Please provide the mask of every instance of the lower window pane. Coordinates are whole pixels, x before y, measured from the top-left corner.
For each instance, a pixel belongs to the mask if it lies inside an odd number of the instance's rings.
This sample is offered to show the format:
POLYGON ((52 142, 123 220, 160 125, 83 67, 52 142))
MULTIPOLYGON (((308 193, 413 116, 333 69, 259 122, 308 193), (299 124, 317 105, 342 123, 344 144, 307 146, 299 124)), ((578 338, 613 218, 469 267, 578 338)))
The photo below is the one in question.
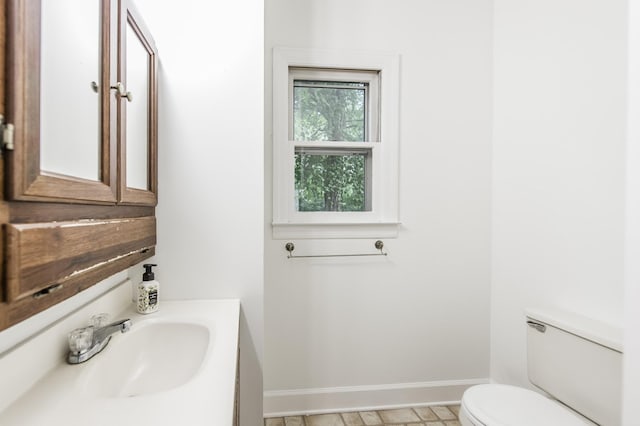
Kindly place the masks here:
POLYGON ((360 150, 330 150, 297 148, 295 156, 295 203, 297 211, 370 211, 370 163, 371 151, 366 149, 360 150))

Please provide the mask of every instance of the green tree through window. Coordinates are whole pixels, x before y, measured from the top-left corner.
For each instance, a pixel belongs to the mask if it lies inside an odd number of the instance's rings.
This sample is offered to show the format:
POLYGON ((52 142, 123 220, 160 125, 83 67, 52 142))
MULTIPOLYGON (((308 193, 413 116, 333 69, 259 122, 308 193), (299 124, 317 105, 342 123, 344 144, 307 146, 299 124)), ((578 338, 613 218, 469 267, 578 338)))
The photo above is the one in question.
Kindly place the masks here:
MULTIPOLYGON (((297 148, 295 159, 295 186, 298 211, 367 211, 366 166, 370 150, 354 150, 297 148)), ((295 141, 336 141, 357 142, 366 140, 366 83, 304 81, 295 81, 293 105, 294 137, 295 141)))
POLYGON ((295 180, 298 211, 366 211, 366 195, 365 181, 366 159, 369 152, 336 154, 326 154, 321 151, 303 150, 299 149, 295 157, 295 180))

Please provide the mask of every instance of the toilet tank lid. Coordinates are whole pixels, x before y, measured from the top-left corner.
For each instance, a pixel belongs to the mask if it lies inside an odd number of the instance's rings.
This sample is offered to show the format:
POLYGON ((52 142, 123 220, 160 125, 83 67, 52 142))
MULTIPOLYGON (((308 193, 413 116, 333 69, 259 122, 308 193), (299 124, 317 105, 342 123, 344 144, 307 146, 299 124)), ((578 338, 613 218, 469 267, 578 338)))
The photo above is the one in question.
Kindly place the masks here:
POLYGON ((527 318, 552 326, 604 346, 621 353, 623 352, 623 332, 622 327, 591 318, 578 314, 554 308, 529 308, 524 311, 527 318))

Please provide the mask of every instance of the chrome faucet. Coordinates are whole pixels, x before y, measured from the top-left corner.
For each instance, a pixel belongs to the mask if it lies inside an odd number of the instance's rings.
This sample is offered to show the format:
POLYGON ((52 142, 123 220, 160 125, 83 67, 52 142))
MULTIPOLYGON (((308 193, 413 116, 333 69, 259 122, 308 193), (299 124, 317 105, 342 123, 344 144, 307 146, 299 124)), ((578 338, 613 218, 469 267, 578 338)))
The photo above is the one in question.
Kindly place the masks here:
POLYGON ((87 361, 100 352, 105 348, 111 339, 111 335, 119 331, 124 333, 130 330, 132 324, 130 319, 123 319, 101 327, 90 326, 72 331, 69 335, 69 352, 67 358, 68 364, 78 364, 87 361))

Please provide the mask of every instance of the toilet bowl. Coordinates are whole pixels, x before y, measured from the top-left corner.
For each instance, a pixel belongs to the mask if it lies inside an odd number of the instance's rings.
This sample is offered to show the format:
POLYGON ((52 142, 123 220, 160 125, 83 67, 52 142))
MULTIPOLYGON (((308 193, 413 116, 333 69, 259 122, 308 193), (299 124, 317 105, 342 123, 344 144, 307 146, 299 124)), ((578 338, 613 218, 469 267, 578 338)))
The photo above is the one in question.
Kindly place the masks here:
POLYGON ((590 425, 617 426, 621 424, 622 360, 622 329, 593 319, 562 311, 547 309, 530 309, 526 311, 527 349, 527 371, 530 382, 551 397, 521 387, 499 384, 476 385, 466 390, 462 398, 459 418, 462 426, 581 426, 590 425))
POLYGON ((459 419, 462 426, 575 426, 596 425, 590 421, 557 402, 538 393, 530 390, 513 386, 496 384, 474 386, 465 392, 460 408, 459 419))

